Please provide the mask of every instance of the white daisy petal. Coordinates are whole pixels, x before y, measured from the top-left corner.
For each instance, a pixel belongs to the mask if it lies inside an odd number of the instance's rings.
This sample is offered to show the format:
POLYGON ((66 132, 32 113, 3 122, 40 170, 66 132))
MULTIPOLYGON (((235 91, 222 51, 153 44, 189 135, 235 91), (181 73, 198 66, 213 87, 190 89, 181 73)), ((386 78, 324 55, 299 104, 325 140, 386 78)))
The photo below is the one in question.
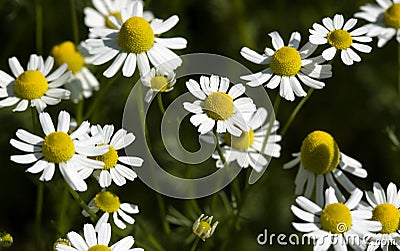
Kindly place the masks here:
POLYGON ((174 27, 178 22, 179 21, 179 17, 175 15, 173 15, 166 20, 160 23, 157 23, 153 21, 150 24, 153 30, 154 34, 161 34, 168 31, 174 27), (158 25, 155 25, 156 24, 158 25))
POLYGON ((284 47, 284 43, 282 38, 279 34, 279 33, 275 31, 273 32, 272 32, 268 34, 272 39, 272 44, 275 50, 279 50, 280 48, 284 47))

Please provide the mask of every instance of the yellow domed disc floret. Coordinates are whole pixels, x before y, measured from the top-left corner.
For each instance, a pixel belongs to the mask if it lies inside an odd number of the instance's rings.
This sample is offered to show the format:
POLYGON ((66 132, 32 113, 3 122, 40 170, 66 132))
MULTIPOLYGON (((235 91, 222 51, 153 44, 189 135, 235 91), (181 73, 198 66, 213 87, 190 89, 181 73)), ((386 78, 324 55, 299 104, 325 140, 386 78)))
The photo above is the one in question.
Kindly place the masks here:
POLYGON ((104 154, 99 156, 93 157, 93 159, 104 162, 104 166, 103 168, 104 170, 108 170, 115 167, 118 161, 118 154, 114 147, 110 146, 109 145, 109 150, 108 152, 104 154))
POLYGON ((270 63, 270 67, 273 73, 274 73, 281 76, 294 76, 300 71, 302 62, 301 61, 300 53, 294 48, 287 46, 285 46, 276 51, 275 52, 271 59, 270 63))
POLYGON ((380 204, 376 206, 373 210, 373 215, 372 220, 380 221, 382 225, 382 228, 381 233, 385 234, 394 233, 398 230, 400 221, 400 213, 398 209, 394 205, 387 203, 383 203, 385 204, 380 204))
POLYGON ((147 52, 154 44, 154 34, 152 29, 150 25, 144 18, 135 16, 130 18, 124 22, 119 32, 118 38, 118 42, 121 48, 125 51, 130 53, 139 54, 143 52, 147 52))
POLYGON ((335 234, 340 234, 345 232, 349 230, 352 224, 352 218, 350 210, 345 204, 341 203, 334 203, 328 205, 324 207, 320 216, 320 222, 322 229, 335 234))
POLYGON ((333 137, 329 134, 325 132, 321 131, 314 131, 307 136, 303 141, 301 148, 301 161, 302 165, 305 169, 310 171, 316 174, 324 174, 329 172, 335 169, 339 163, 340 159, 340 153, 339 148, 333 137))
POLYGON ((58 67, 59 66, 65 63, 68 65, 68 70, 71 70, 74 74, 80 72, 82 68, 84 65, 84 59, 81 53, 77 50, 75 45, 71 42, 67 41, 53 47, 51 51, 51 55, 54 57, 55 63, 58 67))
POLYGON ((14 89, 16 96, 22 99, 31 100, 40 98, 47 92, 48 88, 48 83, 46 79, 41 72, 34 70, 27 70, 19 75, 15 80, 14 89))
POLYGON ((231 96, 223 92, 212 92, 205 100, 203 109, 207 115, 211 118, 215 120, 225 120, 231 117, 234 112, 234 105, 233 100, 231 96))
POLYGON ((168 89, 168 79, 166 77, 162 76, 156 76, 152 78, 150 82, 151 86, 151 88, 160 92, 166 92, 164 91, 168 89))
POLYGON ((352 44, 353 39, 349 32, 344 30, 338 29, 340 30, 334 30, 329 32, 327 36, 327 39, 330 45, 334 47, 339 50, 344 50, 349 48, 352 44))
POLYGON ((97 244, 93 246, 88 249, 87 251, 112 251, 112 249, 111 248, 101 244, 97 244))
POLYGON ((42 154, 47 161, 55 163, 60 163, 68 161, 74 155, 75 151, 75 147, 73 142, 70 136, 63 132, 53 132, 46 136, 42 145, 42 154))
POLYGON ((112 213, 118 211, 118 210, 120 206, 120 201, 118 196, 108 191, 103 191, 96 194, 94 201, 95 205, 101 210, 105 212, 112 213))
POLYGON ((384 23, 388 26, 396 29, 400 29, 400 3, 395 3, 389 7, 384 13, 384 23))
POLYGON ((255 131, 251 130, 247 132, 242 132, 240 136, 238 137, 234 136, 229 133, 225 133, 224 137, 226 144, 237 150, 242 151, 247 149, 253 144, 254 140, 254 132, 255 131))

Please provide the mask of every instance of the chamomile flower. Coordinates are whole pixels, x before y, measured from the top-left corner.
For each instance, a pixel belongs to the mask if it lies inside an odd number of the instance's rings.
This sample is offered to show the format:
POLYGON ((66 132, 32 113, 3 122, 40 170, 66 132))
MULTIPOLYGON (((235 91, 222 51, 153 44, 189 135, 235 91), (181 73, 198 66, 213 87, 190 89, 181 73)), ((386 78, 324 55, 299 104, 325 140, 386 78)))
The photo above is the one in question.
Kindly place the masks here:
POLYGON ((394 183, 390 183, 387 188, 386 192, 379 183, 375 182, 373 185, 373 192, 370 191, 366 192, 366 197, 369 204, 368 208, 372 213, 372 219, 381 222, 382 226, 382 230, 378 233, 373 235, 370 239, 368 250, 374 251, 380 247, 384 250, 388 250, 388 245, 392 243, 398 243, 396 248, 400 249, 400 235, 398 232, 400 221, 400 214, 399 210, 400 206, 400 192, 394 183))
POLYGON ((191 79, 185 83, 188 89, 196 98, 200 99, 192 103, 186 102, 183 103, 185 109, 193 114, 190 119, 191 123, 196 127, 199 126, 198 130, 202 135, 212 130, 217 123, 216 132, 221 133, 228 132, 232 135, 238 137, 242 134, 242 131, 248 131, 251 129, 244 119, 243 114, 247 113, 251 114, 255 112, 256 108, 251 98, 245 97, 238 98, 245 93, 245 87, 241 84, 236 84, 229 88, 230 82, 228 78, 212 75, 211 77, 203 76, 200 77, 200 86, 196 81, 191 79))
POLYGON ((213 218, 213 216, 206 216, 202 213, 197 220, 193 223, 192 229, 193 233, 204 241, 212 236, 219 222, 217 221, 212 225, 211 225, 213 218))
POLYGON ((355 189, 349 198, 346 202, 339 202, 335 194, 335 190, 330 186, 325 192, 325 201, 324 206, 318 205, 306 198, 302 196, 296 198, 296 202, 299 207, 292 205, 291 209, 294 214, 306 223, 292 223, 295 229, 301 232, 305 232, 306 236, 316 241, 314 245, 314 250, 328 250, 331 245, 337 250, 347 250, 347 243, 355 250, 365 250, 363 239, 364 236, 381 230, 382 226, 380 222, 370 220, 373 214, 369 211, 356 209, 363 195, 360 189, 355 189))
POLYGON ((156 67, 162 64, 168 70, 173 70, 180 66, 182 61, 171 49, 181 49, 186 48, 187 41, 183 38, 179 37, 171 38, 160 38, 161 34, 168 31, 176 25, 179 20, 178 16, 174 15, 166 20, 155 19, 150 22, 143 18, 143 6, 141 2, 135 2, 131 8, 121 10, 121 22, 114 15, 109 18, 110 22, 118 29, 100 28, 91 28, 90 33, 100 38, 85 40, 89 49, 89 53, 96 56, 92 63, 95 65, 101 65, 115 58, 113 62, 102 75, 109 78, 113 77, 119 70, 122 66, 122 72, 125 77, 131 77, 134 73, 137 65, 141 76, 146 75, 150 70, 150 63, 156 67))
POLYGON ((144 86, 149 87, 149 89, 146 94, 145 96, 145 100, 148 104, 149 103, 155 94, 159 92, 168 92, 172 91, 174 86, 176 82, 176 76, 174 72, 172 71, 166 71, 164 68, 160 67, 155 67, 150 70, 150 73, 142 77, 142 82, 144 86))
MULTIPOLYGON (((222 148, 223 155, 228 163, 235 161, 242 167, 246 168, 250 165, 256 172, 261 172, 266 165, 268 165, 268 161, 264 155, 279 158, 280 156, 280 152, 281 146, 277 143, 281 140, 281 136, 275 134, 279 127, 279 122, 275 120, 272 127, 263 152, 261 152, 264 144, 265 137, 269 128, 269 123, 265 124, 268 114, 265 108, 261 107, 253 114, 249 116, 244 114, 244 116, 250 127, 250 131, 244 132, 238 137, 231 135, 227 133, 220 137, 220 145, 226 144, 222 148)), ((213 158, 217 160, 216 165, 220 168, 224 167, 224 165, 219 154, 217 152, 213 154, 213 158)), ((209 135, 212 140, 214 135, 209 135)))
POLYGON ((11 155, 11 161, 21 164, 34 164, 25 171, 32 173, 42 173, 39 179, 42 181, 50 181, 55 173, 55 167, 58 166, 61 173, 65 180, 74 190, 83 191, 87 190, 87 185, 84 180, 89 175, 96 169, 100 169, 104 167, 104 162, 93 160, 86 156, 95 156, 103 154, 108 150, 108 146, 96 146, 99 142, 99 136, 86 138, 87 132, 90 126, 89 122, 85 121, 74 131, 70 134, 68 131, 70 127, 70 117, 69 113, 65 111, 60 111, 58 118, 57 130, 56 130, 49 114, 44 112, 39 114, 40 123, 45 136, 44 138, 33 134, 22 129, 17 130, 16 135, 19 140, 11 139, 10 144, 16 148, 27 153, 22 155, 11 155))
POLYGON ((358 161, 340 152, 339 148, 335 140, 329 133, 322 131, 313 131, 304 139, 299 153, 292 154, 295 158, 284 165, 285 170, 300 164, 297 175, 295 179, 295 195, 304 194, 305 197, 310 198, 315 188, 317 204, 322 205, 324 184, 325 180, 329 186, 334 188, 339 201, 344 202, 345 198, 334 179, 334 178, 350 193, 354 191, 356 187, 348 178, 342 170, 358 177, 364 178, 367 176, 367 172, 358 161))
POLYGON ((336 14, 333 19, 327 17, 322 20, 323 25, 316 23, 313 24, 313 29, 309 29, 310 34, 309 41, 314 44, 319 45, 329 44, 331 47, 325 49, 322 53, 323 58, 328 61, 333 59, 337 51, 341 50, 341 59, 344 64, 351 65, 355 62, 360 62, 361 58, 353 49, 357 50, 364 53, 369 53, 373 48, 362 43, 371 42, 372 38, 366 35, 369 30, 365 27, 360 27, 350 32, 351 28, 352 30, 358 21, 354 18, 349 19, 345 24, 343 15, 336 14))
POLYGON ((97 160, 104 162, 104 166, 102 170, 96 170, 93 174, 98 180, 101 187, 105 188, 111 185, 112 181, 119 186, 126 184, 126 180, 133 181, 138 175, 130 168, 124 165, 139 167, 142 165, 143 161, 141 158, 132 156, 119 156, 118 151, 132 144, 135 139, 134 133, 129 133, 124 129, 120 129, 114 134, 114 125, 105 125, 102 129, 101 125, 91 126, 91 134, 94 135, 100 134, 101 138, 100 145, 107 146, 109 150, 103 155, 92 157, 97 160))
POLYGON ((302 87, 300 81, 311 88, 320 89, 326 85, 322 82, 315 79, 327 79, 332 76, 331 65, 325 64, 320 64, 325 61, 320 56, 313 58, 307 58, 316 50, 317 46, 307 42, 303 47, 299 48, 301 37, 300 33, 296 32, 292 32, 288 46, 283 45, 285 43, 277 31, 268 34, 272 39, 272 44, 275 50, 271 49, 267 47, 262 55, 244 46, 240 52, 243 57, 254 63, 269 66, 265 70, 253 74, 242 76, 241 79, 248 81, 247 85, 254 87, 266 83, 267 88, 274 89, 280 85, 280 95, 287 100, 292 101, 295 99, 295 95, 299 97, 303 97, 307 94, 302 87))
MULTIPOLYGON (((137 205, 132 204, 128 203, 121 203, 118 196, 108 191, 102 191, 97 193, 95 197, 89 202, 88 206, 94 213, 100 212, 104 213, 102 215, 96 224, 96 230, 98 230, 101 225, 108 222, 110 214, 112 214, 113 221, 118 228, 122 229, 126 229, 126 224, 118 218, 121 217, 127 224, 134 224, 135 220, 128 214, 135 214, 139 213, 139 209, 137 205)), ((86 217, 91 216, 83 209, 82 214, 86 217)))
POLYGON ((0 98, 5 98, 0 101, 0 108, 17 105, 12 111, 25 111, 29 105, 36 108, 38 112, 42 112, 48 105, 55 105, 61 102, 62 99, 68 99, 70 95, 69 91, 61 88, 71 75, 71 72, 66 72, 67 68, 66 64, 62 65, 50 74, 53 67, 54 61, 53 57, 49 56, 45 62, 42 57, 32 54, 27 65, 27 70, 24 70, 17 58, 13 57, 9 59, 9 65, 14 77, 11 76, 0 70, 0 98))
POLYGON ((72 75, 65 85, 65 86, 71 93, 70 99, 75 103, 77 103, 82 99, 91 97, 93 90, 97 91, 99 88, 99 82, 86 66, 90 61, 88 57, 83 53, 85 50, 83 45, 79 45, 79 51, 74 44, 70 41, 66 41, 62 43, 53 47, 50 54, 54 57, 56 67, 65 63, 68 65, 68 70, 72 71, 72 75))
POLYGON ((83 230, 83 237, 76 232, 72 231, 67 234, 68 239, 71 244, 71 246, 63 244, 57 244, 56 249, 58 251, 129 251, 145 251, 141 248, 131 248, 134 244, 134 238, 131 236, 127 236, 110 246, 111 236, 111 224, 105 223, 100 225, 96 231, 92 224, 85 224, 83 230))
MULTIPOLYGON (((135 2, 141 2, 143 5, 143 1, 139 0, 123 0, 125 1, 117 0, 92 0, 92 5, 93 3, 94 8, 90 7, 85 7, 84 10, 85 17, 84 18, 85 25, 90 28, 104 28, 117 29, 117 27, 112 24, 112 22, 108 19, 112 16, 116 17, 118 20, 122 21, 121 14, 121 10, 125 8, 129 8, 135 2)), ((147 21, 151 21, 154 17, 153 13, 149 11, 143 11, 143 18, 147 20, 147 21)))
POLYGON ((378 41, 377 47, 382 47, 390 40, 395 36, 397 42, 400 43, 400 0, 376 0, 377 4, 368 4, 361 6, 361 12, 356 13, 354 16, 365 20, 371 23, 364 26, 369 30, 367 34, 368 36, 377 37, 378 41))

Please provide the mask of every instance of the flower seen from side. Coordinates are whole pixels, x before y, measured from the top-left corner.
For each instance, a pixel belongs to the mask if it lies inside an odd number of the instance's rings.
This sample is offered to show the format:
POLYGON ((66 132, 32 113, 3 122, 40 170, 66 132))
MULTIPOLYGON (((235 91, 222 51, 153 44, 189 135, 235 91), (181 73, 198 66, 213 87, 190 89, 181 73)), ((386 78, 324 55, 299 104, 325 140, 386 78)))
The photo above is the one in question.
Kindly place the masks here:
POLYGON ((155 67, 150 70, 150 73, 143 76, 141 82, 142 80, 143 85, 149 88, 145 96, 145 100, 148 104, 156 93, 168 92, 172 91, 174 86, 176 82, 176 76, 174 72, 175 71, 166 71, 164 68, 160 67, 155 67))
POLYGON ((213 216, 206 216, 202 213, 197 220, 193 223, 192 229, 193 233, 204 241, 212 236, 219 222, 217 221, 212 225, 213 216))

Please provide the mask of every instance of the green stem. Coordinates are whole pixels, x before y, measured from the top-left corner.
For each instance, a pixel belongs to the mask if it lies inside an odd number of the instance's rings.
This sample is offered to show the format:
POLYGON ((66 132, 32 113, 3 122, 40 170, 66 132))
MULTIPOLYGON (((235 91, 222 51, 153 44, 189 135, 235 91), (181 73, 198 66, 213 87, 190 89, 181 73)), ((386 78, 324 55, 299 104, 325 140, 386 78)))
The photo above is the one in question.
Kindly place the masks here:
POLYGON ((38 54, 42 54, 43 52, 43 15, 42 0, 35 0, 35 4, 36 20, 36 51, 38 54))
POLYGON ((35 222, 36 250, 43 250, 42 248, 41 241, 43 237, 41 233, 42 233, 41 228, 42 214, 43 210, 44 190, 44 183, 39 181, 37 189, 36 206, 35 222))
POLYGON ((281 99, 281 97, 278 93, 275 99, 274 104, 273 106, 275 115, 274 116, 270 115, 269 125, 264 139, 262 147, 260 152, 263 153, 267 144, 269 136, 271 132, 274 122, 274 121, 276 118, 278 111, 281 99))
POLYGON ((399 97, 400 95, 400 43, 398 43, 398 87, 399 97))
POLYGON ((200 238, 198 238, 196 237, 194 242, 190 250, 191 251, 195 251, 198 245, 200 238))
POLYGON ((64 183, 65 185, 63 189, 62 198, 59 210, 59 215, 57 223, 58 223, 58 228, 62 236, 63 235, 66 233, 65 221, 66 219, 66 213, 68 206, 68 187, 67 189, 68 184, 64 183))
POLYGON ((162 99, 162 94, 160 91, 157 95, 157 100, 159 108, 162 114, 165 114, 165 110, 162 99))
POLYGON ((300 110, 306 102, 311 96, 314 90, 315 89, 311 88, 308 91, 307 96, 302 99, 301 100, 295 108, 289 118, 287 122, 283 128, 281 132, 281 136, 283 137, 287 131, 293 121, 300 110))
POLYGON ((162 195, 158 193, 156 193, 158 205, 159 207, 160 217, 163 225, 164 231, 167 235, 169 235, 171 231, 168 221, 166 219, 166 212, 164 199, 162 195))
POLYGON ((66 185, 70 193, 77 202, 78 202, 82 209, 84 209, 90 216, 91 221, 94 223, 96 222, 98 217, 97 216, 88 206, 79 195, 76 191, 71 188, 67 183, 66 185))
MULTIPOLYGON (((148 240, 156 250, 161 251, 165 251, 165 250, 162 246, 147 230, 140 222, 138 222, 134 224, 136 225, 141 229, 143 233, 147 238, 148 240)), ((148 249, 146 250, 155 250, 152 248, 148 249)))
POLYGON ((83 119, 84 102, 84 98, 82 98, 76 105, 76 111, 75 118, 77 122, 77 125, 80 125, 82 123, 83 119))
POLYGON ((78 45, 80 41, 79 36, 79 32, 78 21, 75 4, 75 0, 70 0, 70 4, 71 18, 72 24, 73 36, 74 42, 77 46, 78 45))
POLYGON ((215 130, 214 133, 214 139, 215 137, 217 151, 220 157, 223 164, 225 165, 226 161, 226 160, 223 154, 219 141, 218 133, 215 130))

